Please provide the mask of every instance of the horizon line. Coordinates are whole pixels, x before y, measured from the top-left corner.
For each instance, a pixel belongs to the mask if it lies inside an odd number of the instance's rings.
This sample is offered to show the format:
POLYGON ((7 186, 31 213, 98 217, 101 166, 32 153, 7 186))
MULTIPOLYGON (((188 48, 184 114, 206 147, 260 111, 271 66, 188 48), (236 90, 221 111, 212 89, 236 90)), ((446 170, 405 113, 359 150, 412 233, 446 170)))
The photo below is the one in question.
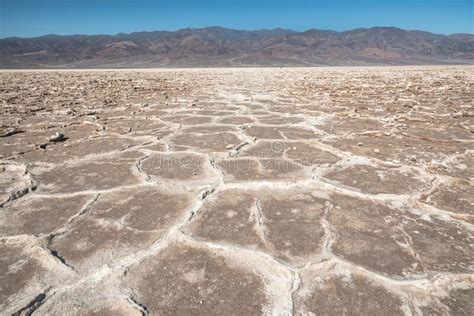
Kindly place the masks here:
POLYGON ((211 26, 195 27, 187 27, 175 29, 161 29, 146 31, 119 32, 114 34, 106 33, 85 33, 65 34, 51 33, 35 36, 28 37, 16 36, 0 37, 0 40, 13 39, 32 39, 50 36, 64 37, 71 36, 108 36, 113 37, 121 35, 130 35, 138 33, 170 32, 171 33, 187 30, 199 30, 211 28, 219 28, 228 30, 253 32, 254 31, 263 31, 284 30, 296 33, 303 33, 314 30, 340 33, 349 32, 357 30, 367 30, 379 28, 389 28, 401 30, 409 32, 424 32, 442 36, 463 35, 474 35, 474 33, 466 33, 460 32, 447 34, 437 33, 420 29, 406 29, 395 26, 382 26, 380 25, 368 27, 360 27, 339 31, 328 29, 311 28, 301 31, 297 31, 290 28, 286 28, 281 26, 272 28, 261 28, 253 29, 233 28, 217 25, 209 25, 211 26))

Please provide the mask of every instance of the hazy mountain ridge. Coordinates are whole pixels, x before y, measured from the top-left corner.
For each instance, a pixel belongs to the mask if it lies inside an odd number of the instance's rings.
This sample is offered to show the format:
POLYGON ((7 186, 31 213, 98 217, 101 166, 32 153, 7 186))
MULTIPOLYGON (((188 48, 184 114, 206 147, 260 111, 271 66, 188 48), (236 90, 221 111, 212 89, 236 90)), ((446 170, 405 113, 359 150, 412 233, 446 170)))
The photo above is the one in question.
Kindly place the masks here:
POLYGON ((279 66, 328 65, 422 64, 474 63, 474 34, 462 34, 442 35, 421 31, 409 31, 391 27, 378 27, 341 32, 313 29, 302 32, 282 29, 246 31, 229 29, 220 27, 210 27, 198 29, 183 29, 176 31, 137 32, 128 34, 121 33, 116 35, 73 35, 67 36, 49 35, 33 38, 8 38, 0 40, 0 68, 46 68, 63 67, 67 68, 132 67, 227 66, 279 66))

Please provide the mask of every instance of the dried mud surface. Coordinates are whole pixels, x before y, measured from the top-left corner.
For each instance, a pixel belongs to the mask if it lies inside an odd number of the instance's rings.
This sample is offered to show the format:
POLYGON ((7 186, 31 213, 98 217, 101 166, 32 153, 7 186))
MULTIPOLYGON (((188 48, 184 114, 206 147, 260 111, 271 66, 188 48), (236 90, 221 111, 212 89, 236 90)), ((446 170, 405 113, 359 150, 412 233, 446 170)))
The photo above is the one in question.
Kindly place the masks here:
POLYGON ((119 71, 46 71, 1 73, 0 202, 0 314, 76 315, 332 315, 473 315, 474 307, 474 67, 218 69, 119 71))

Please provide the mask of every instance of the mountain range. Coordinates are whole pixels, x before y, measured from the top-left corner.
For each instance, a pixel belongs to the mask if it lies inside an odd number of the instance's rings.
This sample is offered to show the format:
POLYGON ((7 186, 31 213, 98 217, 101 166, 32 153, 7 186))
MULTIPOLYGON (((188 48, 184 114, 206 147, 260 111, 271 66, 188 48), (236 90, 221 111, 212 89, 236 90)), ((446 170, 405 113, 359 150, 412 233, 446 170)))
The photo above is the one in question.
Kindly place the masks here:
POLYGON ((362 28, 341 32, 312 29, 302 32, 279 28, 268 30, 256 30, 252 31, 236 30, 219 27, 207 27, 196 29, 190 28, 172 31, 139 32, 127 34, 122 33, 115 35, 71 35, 65 36, 49 35, 33 38, 23 38, 13 37, 0 39, 0 68, 136 68, 159 67, 227 67, 263 66, 392 65, 427 64, 474 64, 474 34, 439 35, 423 31, 412 31, 391 27, 362 28))

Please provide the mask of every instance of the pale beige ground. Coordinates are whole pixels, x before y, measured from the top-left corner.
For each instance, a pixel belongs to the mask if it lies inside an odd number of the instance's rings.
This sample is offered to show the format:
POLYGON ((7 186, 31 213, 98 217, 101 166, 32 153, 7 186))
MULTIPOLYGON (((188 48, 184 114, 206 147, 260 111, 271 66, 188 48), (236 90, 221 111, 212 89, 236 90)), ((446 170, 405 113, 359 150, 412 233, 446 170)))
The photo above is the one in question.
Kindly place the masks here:
POLYGON ((474 67, 453 67, 232 69, 1 72, 0 207, 0 314, 74 315, 79 314, 122 315, 146 314, 163 315, 309 315, 397 315, 401 314, 470 315, 474 314, 474 67), (54 143, 47 140, 57 132, 65 134, 67 141, 54 143))

